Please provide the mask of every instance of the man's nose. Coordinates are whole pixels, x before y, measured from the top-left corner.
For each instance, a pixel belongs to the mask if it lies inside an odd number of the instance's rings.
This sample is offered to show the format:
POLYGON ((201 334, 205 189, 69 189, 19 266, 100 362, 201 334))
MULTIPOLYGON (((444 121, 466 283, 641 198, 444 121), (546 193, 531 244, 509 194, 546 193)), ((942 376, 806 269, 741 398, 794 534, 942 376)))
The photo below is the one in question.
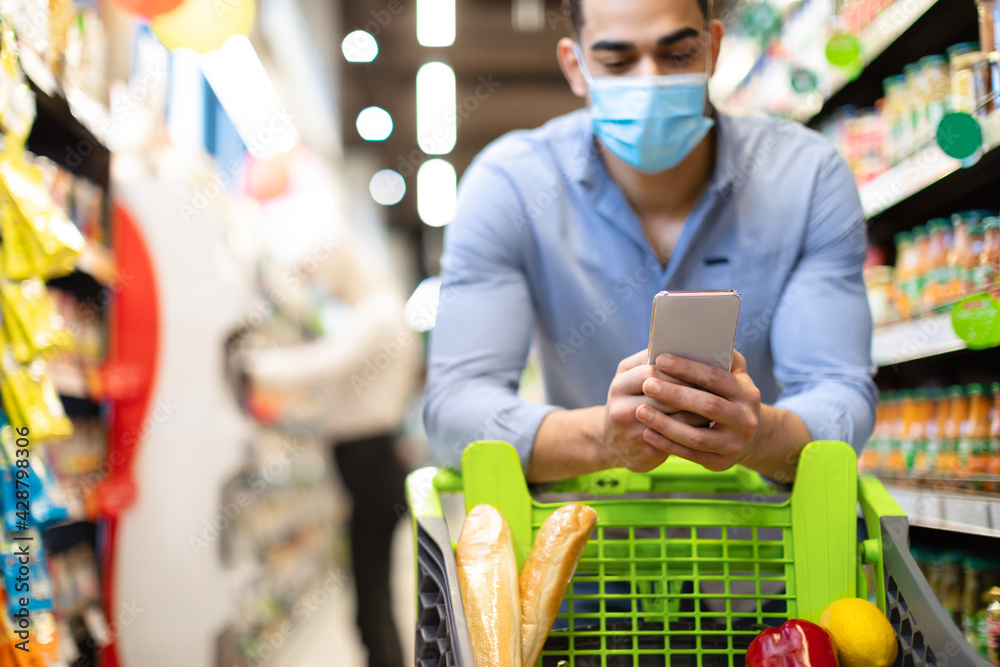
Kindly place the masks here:
POLYGON ((653 55, 645 55, 639 59, 633 71, 636 76, 657 76, 669 74, 664 68, 663 64, 653 55))

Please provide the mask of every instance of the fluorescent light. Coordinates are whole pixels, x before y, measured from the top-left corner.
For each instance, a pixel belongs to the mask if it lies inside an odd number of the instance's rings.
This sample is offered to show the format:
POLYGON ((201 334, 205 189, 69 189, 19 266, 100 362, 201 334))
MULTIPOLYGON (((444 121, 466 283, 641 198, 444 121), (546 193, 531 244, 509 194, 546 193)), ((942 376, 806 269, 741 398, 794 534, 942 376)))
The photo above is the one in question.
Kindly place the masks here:
POLYGON ((360 30, 355 30, 347 35, 342 42, 342 51, 346 60, 350 62, 370 62, 374 60, 378 53, 378 46, 374 37, 366 31, 360 30))
POLYGON ((437 155, 446 154, 455 148, 457 137, 456 79, 453 68, 443 63, 433 62, 423 65, 418 71, 416 80, 417 138, 420 149, 428 154, 437 155))
POLYGON ((397 204, 405 196, 406 186, 403 177, 396 171, 389 169, 385 169, 379 171, 374 174, 370 182, 369 187, 370 194, 377 203, 387 206, 397 204))
POLYGON ((456 31, 455 24, 455 0, 417 0, 417 38, 420 45, 427 47, 445 47, 450 46, 454 43, 456 31))
POLYGON ((387 139, 391 133, 393 128, 393 122, 390 114, 380 107, 373 106, 363 109, 359 114, 356 121, 356 126, 360 136, 367 141, 381 141, 387 139))
POLYGON ((202 70, 249 151, 255 157, 269 157, 286 152, 294 146, 298 138, 298 133, 274 86, 249 40, 246 36, 237 34, 229 38, 220 50, 207 53, 201 59, 202 70))
POLYGON ((418 214, 423 221, 430 226, 439 227, 451 222, 456 213, 457 201, 457 179, 455 169, 451 163, 442 159, 429 159, 419 167, 417 174, 417 202, 418 214))

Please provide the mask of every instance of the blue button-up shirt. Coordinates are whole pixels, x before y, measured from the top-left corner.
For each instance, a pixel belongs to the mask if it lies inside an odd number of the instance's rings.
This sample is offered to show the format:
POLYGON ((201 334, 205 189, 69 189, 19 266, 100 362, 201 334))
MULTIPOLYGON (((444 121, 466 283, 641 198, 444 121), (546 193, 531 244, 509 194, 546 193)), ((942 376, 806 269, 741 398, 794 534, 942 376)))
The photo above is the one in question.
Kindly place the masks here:
POLYGON ((596 148, 587 113, 583 110, 557 118, 536 130, 511 132, 487 147, 468 168, 460 188, 456 218, 446 230, 439 312, 431 337, 424 418, 430 449, 440 462, 458 467, 463 447, 479 438, 508 441, 517 449, 526 470, 540 421, 555 407, 572 409, 603 405, 620 360, 647 347, 653 298, 659 291, 737 289, 742 297, 736 343, 765 402, 797 413, 815 439, 844 440, 860 450, 872 431, 876 396, 870 353, 872 324, 861 271, 866 249, 865 225, 855 181, 846 163, 823 137, 792 122, 717 114, 717 153, 714 174, 685 223, 666 268, 660 265, 637 217, 610 176, 596 148), (519 398, 519 381, 532 343, 538 348, 548 406, 519 398))

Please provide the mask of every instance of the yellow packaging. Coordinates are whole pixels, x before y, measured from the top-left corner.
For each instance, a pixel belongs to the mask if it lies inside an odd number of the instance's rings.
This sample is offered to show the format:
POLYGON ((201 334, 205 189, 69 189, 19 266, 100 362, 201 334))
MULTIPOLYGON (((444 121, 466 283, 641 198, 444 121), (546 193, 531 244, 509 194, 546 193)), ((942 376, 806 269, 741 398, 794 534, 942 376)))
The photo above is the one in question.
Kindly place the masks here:
POLYGON ((24 234, 23 226, 20 222, 21 217, 12 201, 6 200, 0 202, 0 234, 3 238, 2 253, 5 274, 9 279, 18 280, 26 279, 38 274, 32 259, 34 254, 29 244, 29 240, 24 234))

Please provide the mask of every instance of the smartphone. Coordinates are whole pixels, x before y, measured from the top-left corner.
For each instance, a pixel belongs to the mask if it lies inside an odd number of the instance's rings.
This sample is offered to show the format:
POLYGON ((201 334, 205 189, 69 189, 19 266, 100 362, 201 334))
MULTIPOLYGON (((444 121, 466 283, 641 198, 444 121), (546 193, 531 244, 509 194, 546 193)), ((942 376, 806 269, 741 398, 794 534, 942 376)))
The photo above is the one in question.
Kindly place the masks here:
POLYGON ((665 353, 718 367, 723 370, 730 371, 741 300, 739 293, 734 290, 681 292, 660 292, 654 299, 649 342, 648 363, 653 364, 659 354, 665 353))

